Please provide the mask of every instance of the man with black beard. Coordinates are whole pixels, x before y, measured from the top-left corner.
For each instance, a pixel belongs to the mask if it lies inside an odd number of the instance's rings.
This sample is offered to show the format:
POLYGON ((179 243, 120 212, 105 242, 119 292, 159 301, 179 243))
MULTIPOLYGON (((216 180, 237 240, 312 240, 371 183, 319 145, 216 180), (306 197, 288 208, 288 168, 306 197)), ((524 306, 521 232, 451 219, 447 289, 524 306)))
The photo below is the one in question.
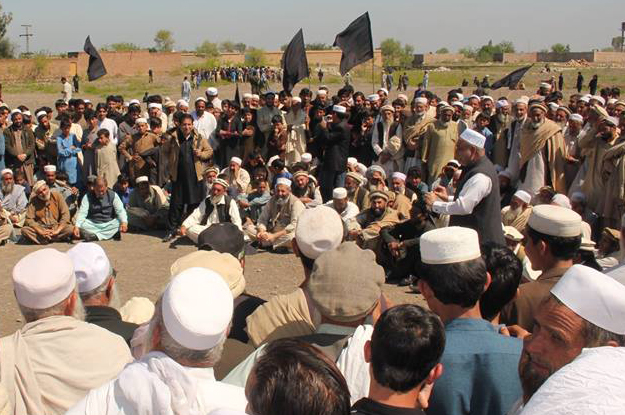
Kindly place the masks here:
MULTIPOLYGON (((621 347, 625 345, 625 329, 623 329, 622 320, 625 310, 625 287, 610 277, 583 265, 574 265, 561 278, 541 305, 535 317, 536 323, 531 334, 517 327, 509 328, 510 332, 524 339, 523 349, 519 364, 519 374, 524 397, 516 403, 508 414, 513 415, 520 414, 524 407, 547 380, 557 371, 571 362, 582 353, 587 353, 583 349, 609 346, 614 347, 621 347)), ((548 411, 540 413, 553 413, 548 411)))
POLYGON ((354 203, 361 212, 369 207, 369 192, 365 187, 361 186, 365 180, 359 173, 353 172, 347 172, 345 180, 345 186, 344 186, 347 191, 348 197, 348 201, 354 203))
POLYGON ((293 176, 293 182, 291 188, 292 194, 296 197, 308 208, 313 208, 321 204, 322 204, 322 198, 318 187, 310 179, 308 172, 303 170, 296 172, 293 176))
POLYGON ((40 180, 33 187, 32 192, 33 196, 30 200, 27 209, 25 222, 21 232, 23 239, 38 245, 71 240, 73 228, 70 221, 70 214, 69 209, 63 197, 60 193, 51 191, 45 181, 40 180))
POLYGON ((15 172, 19 171, 23 171, 27 181, 31 187, 34 183, 35 142, 35 137, 32 129, 26 128, 23 123, 23 116, 20 110, 13 110, 11 114, 12 125, 6 128, 3 133, 5 138, 6 152, 6 166, 10 168, 15 172))
POLYGON ((389 196, 387 192, 377 190, 370 193, 369 197, 370 201, 370 207, 359 214, 348 224, 348 239, 355 241, 364 249, 370 249, 376 253, 376 257, 380 253, 381 245, 380 240, 380 232, 385 227, 396 225, 400 220, 397 211, 389 207, 389 196))

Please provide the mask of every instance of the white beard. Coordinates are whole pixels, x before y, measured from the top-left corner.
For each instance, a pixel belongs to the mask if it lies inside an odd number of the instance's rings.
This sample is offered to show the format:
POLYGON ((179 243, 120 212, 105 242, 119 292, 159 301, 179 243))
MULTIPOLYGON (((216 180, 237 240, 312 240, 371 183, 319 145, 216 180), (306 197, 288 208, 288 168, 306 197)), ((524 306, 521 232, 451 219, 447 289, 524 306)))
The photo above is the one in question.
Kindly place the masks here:
POLYGON ((213 205, 217 205, 218 204, 224 199, 224 194, 217 196, 212 196, 211 198, 211 202, 213 205))
POLYGON ((510 223, 516 219, 523 211, 523 207, 521 205, 520 207, 516 209, 512 209, 511 206, 505 213, 503 218, 505 222, 510 223))

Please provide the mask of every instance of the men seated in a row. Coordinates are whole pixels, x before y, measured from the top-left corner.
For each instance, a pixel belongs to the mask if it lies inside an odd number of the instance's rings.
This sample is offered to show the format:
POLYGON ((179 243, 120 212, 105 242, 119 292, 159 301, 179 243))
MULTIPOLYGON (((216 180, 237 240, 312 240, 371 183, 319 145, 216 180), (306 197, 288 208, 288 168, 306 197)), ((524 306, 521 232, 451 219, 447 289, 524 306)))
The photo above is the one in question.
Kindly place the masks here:
POLYGON ((32 189, 32 195, 27 208, 25 223, 21 230, 22 237, 35 244, 46 244, 54 242, 67 242, 71 241, 73 234, 73 227, 71 223, 69 209, 62 194, 56 191, 50 189, 45 181, 41 180, 35 183, 32 189))

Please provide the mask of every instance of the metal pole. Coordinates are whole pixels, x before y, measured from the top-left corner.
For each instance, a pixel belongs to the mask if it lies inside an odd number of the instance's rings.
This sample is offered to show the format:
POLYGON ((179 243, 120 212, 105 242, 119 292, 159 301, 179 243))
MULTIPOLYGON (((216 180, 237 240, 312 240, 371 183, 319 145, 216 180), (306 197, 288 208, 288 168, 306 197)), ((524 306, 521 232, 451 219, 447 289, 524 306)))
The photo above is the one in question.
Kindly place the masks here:
POLYGON ((374 53, 374 57, 372 60, 372 94, 376 92, 375 89, 375 73, 374 69, 375 57, 375 51, 374 53))
POLYGON ((18 36, 23 37, 25 37, 26 43, 26 55, 29 56, 30 54, 29 42, 29 38, 33 36, 33 34, 31 33, 29 33, 29 28, 33 26, 31 25, 21 25, 25 30, 25 34, 21 34, 18 36))

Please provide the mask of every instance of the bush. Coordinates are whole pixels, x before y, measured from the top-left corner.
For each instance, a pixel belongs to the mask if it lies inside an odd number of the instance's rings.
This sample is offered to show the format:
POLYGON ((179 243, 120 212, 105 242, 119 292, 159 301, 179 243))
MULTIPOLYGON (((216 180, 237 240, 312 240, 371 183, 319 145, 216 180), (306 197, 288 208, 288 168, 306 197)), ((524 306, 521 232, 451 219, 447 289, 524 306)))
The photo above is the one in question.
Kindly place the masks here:
POLYGON ((245 55, 245 66, 266 66, 266 61, 265 50, 258 48, 250 48, 245 55))

